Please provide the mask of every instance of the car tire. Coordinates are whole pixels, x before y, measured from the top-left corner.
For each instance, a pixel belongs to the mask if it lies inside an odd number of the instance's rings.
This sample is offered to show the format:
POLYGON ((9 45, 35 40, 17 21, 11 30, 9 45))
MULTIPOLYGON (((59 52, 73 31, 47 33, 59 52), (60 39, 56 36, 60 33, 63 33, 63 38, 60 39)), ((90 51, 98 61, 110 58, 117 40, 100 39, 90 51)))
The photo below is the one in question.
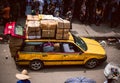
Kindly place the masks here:
POLYGON ((85 67, 90 69, 95 68, 98 64, 98 60, 96 59, 92 59, 88 60, 85 64, 85 67))
POLYGON ((30 62, 30 67, 31 69, 36 71, 42 69, 43 67, 43 62, 39 60, 34 60, 30 62))

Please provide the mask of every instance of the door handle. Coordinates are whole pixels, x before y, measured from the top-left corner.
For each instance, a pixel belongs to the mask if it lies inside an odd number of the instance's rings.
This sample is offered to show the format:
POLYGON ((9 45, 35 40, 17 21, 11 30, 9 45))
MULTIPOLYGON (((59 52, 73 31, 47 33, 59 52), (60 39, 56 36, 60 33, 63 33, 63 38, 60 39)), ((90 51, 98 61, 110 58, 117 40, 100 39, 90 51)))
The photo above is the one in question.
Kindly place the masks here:
POLYGON ((47 55, 45 54, 43 55, 41 56, 43 57, 47 57, 47 55))

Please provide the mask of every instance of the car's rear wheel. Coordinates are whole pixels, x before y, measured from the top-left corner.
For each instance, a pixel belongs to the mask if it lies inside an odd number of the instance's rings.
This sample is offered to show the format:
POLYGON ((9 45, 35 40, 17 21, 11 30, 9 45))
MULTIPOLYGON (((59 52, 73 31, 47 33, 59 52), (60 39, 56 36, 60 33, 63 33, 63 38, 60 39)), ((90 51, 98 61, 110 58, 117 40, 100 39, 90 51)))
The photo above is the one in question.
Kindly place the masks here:
POLYGON ((88 60, 85 64, 85 67, 90 68, 90 69, 95 68, 98 64, 98 60, 96 59, 92 59, 88 60))
POLYGON ((39 60, 34 60, 30 62, 30 67, 31 69, 36 71, 42 69, 43 67, 43 62, 39 60))

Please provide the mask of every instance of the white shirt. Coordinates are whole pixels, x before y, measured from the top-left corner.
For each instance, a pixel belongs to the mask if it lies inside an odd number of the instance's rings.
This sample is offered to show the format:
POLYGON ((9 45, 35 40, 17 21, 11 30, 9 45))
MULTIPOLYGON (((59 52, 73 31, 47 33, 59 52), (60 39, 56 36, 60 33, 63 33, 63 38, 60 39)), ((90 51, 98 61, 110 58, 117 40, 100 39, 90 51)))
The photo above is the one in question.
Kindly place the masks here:
POLYGON ((74 52, 74 50, 72 49, 70 49, 69 44, 63 44, 64 51, 67 52, 74 52))
POLYGON ((113 79, 111 78, 116 79, 120 78, 118 77, 120 76, 113 77, 113 73, 111 72, 111 68, 116 68, 120 74, 120 68, 116 65, 114 63, 110 63, 108 64, 107 65, 104 70, 104 72, 105 76, 109 79, 113 79))

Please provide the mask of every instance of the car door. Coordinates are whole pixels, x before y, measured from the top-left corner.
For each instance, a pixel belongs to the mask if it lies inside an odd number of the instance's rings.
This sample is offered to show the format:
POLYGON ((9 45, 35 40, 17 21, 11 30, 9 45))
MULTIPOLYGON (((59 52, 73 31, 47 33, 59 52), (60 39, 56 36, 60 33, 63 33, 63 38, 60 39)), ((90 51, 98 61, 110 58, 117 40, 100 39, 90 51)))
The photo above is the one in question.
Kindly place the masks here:
MULTIPOLYGON (((60 65, 63 63, 61 62, 62 60, 63 55, 61 50, 60 47, 60 43, 56 43, 56 42, 53 43, 51 42, 54 48, 45 48, 45 50, 43 50, 42 57, 41 58, 45 65, 60 65), (53 50, 52 51, 52 49, 53 49, 53 50)), ((43 48, 44 48, 44 47, 43 46, 43 48)))
POLYGON ((66 64, 71 65, 80 64, 84 64, 83 63, 85 59, 84 53, 81 51, 79 47, 78 47, 73 43, 65 43, 63 44, 68 44, 70 51, 71 49, 73 50, 68 52, 64 50, 67 48, 64 48, 64 45, 63 48, 64 52, 63 55, 63 59, 62 64, 64 65, 68 65, 66 64))

